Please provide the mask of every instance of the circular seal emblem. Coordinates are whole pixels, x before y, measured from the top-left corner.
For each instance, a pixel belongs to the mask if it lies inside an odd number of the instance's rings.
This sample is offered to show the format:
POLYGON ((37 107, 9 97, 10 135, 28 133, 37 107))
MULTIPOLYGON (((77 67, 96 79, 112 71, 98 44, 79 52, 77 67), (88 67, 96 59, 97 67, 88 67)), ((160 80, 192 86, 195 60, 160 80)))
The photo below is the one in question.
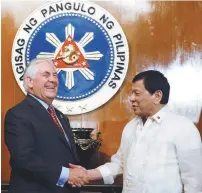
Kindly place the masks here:
POLYGON ((62 1, 49 3, 39 8, 30 15, 23 23, 19 29, 13 43, 12 56, 12 66, 15 78, 21 89, 25 93, 23 85, 23 75, 26 67, 33 58, 44 58, 53 60, 58 73, 59 85, 57 96, 53 103, 53 105, 65 114, 72 115, 85 113, 93 110, 99 107, 108 101, 118 90, 122 84, 126 75, 128 67, 129 55, 127 40, 123 31, 119 24, 110 13, 99 6, 93 3, 85 1, 62 1))

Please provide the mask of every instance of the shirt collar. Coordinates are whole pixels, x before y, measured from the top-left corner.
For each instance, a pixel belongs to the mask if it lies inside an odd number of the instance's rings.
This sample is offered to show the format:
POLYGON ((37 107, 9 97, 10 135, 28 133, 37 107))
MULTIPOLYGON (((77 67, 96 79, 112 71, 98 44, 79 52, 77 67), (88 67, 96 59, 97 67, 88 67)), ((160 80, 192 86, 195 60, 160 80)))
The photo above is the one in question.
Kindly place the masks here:
MULTIPOLYGON (((161 123, 166 113, 165 110, 166 112, 166 106, 165 106, 161 108, 157 113, 152 116, 148 117, 148 119, 151 119, 157 122, 157 123, 161 123)), ((142 121, 141 117, 137 116, 137 119, 142 122, 142 121)))
POLYGON ((48 108, 49 105, 39 98, 29 93, 29 95, 30 95, 42 104, 42 105, 45 109, 49 109, 48 108))
POLYGON ((161 123, 165 115, 165 112, 166 106, 165 106, 161 108, 157 113, 150 117, 150 118, 154 120, 158 123, 161 123))

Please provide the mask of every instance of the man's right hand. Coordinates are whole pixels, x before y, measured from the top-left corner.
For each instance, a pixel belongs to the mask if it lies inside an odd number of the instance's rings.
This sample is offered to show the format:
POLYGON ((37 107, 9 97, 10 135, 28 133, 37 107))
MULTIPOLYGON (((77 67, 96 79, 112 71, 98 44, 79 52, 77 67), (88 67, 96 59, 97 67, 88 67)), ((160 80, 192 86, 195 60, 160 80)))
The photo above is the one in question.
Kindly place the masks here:
POLYGON ((80 187, 84 185, 85 184, 89 183, 89 179, 88 174, 86 169, 78 165, 69 164, 69 171, 70 171, 69 175, 68 184, 70 184, 74 187, 80 187))

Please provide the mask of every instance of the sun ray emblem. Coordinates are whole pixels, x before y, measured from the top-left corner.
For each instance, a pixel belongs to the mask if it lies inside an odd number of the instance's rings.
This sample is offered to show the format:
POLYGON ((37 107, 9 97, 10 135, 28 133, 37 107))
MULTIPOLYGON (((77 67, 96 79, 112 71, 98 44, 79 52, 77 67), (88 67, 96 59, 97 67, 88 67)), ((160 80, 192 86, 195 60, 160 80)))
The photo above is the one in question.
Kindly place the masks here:
POLYGON ((66 72, 66 75, 65 86, 69 89, 73 88, 75 84, 74 79, 74 71, 78 71, 83 75, 86 80, 94 80, 94 73, 90 70, 90 66, 87 60, 99 60, 102 56, 103 58, 103 54, 98 51, 86 52, 85 53, 84 47, 91 42, 94 38, 94 33, 92 32, 86 32, 84 36, 81 38, 79 42, 74 41, 74 34, 75 30, 74 26, 70 23, 65 27, 65 34, 66 38, 64 42, 61 42, 58 38, 54 33, 46 33, 46 41, 47 41, 55 47, 55 53, 45 52, 40 52, 37 56, 37 58, 46 58, 53 59, 55 65, 57 69, 58 74, 61 70, 66 72))
POLYGON ((117 20, 107 11, 98 5, 89 1, 72 0, 68 1, 59 0, 45 4, 37 9, 23 22, 16 35, 13 43, 12 54, 12 66, 15 78, 22 91, 26 94, 23 84, 23 75, 27 67, 33 59, 38 58, 52 60, 57 68, 58 78, 59 82, 58 86, 57 95, 52 104, 65 114, 70 115, 82 114, 96 109, 104 104, 112 98, 119 90, 126 76, 129 62, 129 52, 127 40, 123 30, 117 20))

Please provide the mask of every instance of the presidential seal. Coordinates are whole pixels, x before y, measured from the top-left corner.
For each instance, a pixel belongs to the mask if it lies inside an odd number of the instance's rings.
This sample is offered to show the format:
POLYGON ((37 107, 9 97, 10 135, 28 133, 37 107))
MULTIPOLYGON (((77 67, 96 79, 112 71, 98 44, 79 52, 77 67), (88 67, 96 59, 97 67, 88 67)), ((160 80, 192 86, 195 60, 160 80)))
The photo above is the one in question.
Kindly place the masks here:
POLYGON ((95 109, 106 103, 118 91, 124 80, 128 68, 129 54, 127 41, 124 33, 118 22, 114 18, 111 14, 99 6, 93 3, 85 1, 62 1, 49 3, 39 8, 30 15, 22 24, 18 31, 13 44, 12 55, 12 66, 15 78, 21 89, 25 93, 23 86, 23 75, 26 67, 33 58, 45 58, 53 60, 57 70, 59 81, 59 87, 56 99, 53 102, 54 106, 66 114, 71 115, 86 113, 95 109))

